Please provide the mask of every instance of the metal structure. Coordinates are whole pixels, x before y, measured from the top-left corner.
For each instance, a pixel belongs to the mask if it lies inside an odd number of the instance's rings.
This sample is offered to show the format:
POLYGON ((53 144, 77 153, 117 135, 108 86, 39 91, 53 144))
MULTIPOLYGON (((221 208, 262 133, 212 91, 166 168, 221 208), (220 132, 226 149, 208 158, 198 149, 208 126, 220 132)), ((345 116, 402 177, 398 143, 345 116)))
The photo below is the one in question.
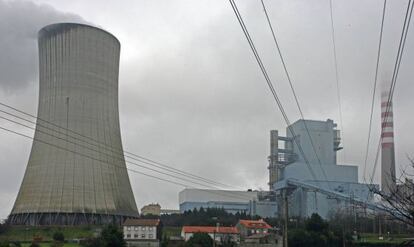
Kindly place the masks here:
POLYGON ((279 135, 277 130, 270 130, 270 154, 268 158, 269 166, 268 165, 269 175, 269 181, 268 183, 270 191, 274 190, 273 186, 278 180, 279 182, 281 169, 282 169, 287 165, 296 161, 297 159, 297 155, 293 153, 293 138, 284 137, 279 135), (279 141, 282 145, 279 149, 279 141))
POLYGON ((120 43, 112 34, 93 26, 71 23, 60 23, 47 26, 40 30, 38 37, 39 59, 39 94, 38 117, 33 145, 22 183, 13 208, 8 220, 13 225, 73 225, 84 224, 121 223, 125 218, 138 216, 138 212, 128 175, 124 158, 120 133, 118 105, 118 83, 120 43))
POLYGON ((392 101, 388 101, 389 93, 388 91, 383 91, 381 97, 381 189, 385 194, 389 194, 396 190, 395 160, 394 141, 393 122, 393 118, 392 101))

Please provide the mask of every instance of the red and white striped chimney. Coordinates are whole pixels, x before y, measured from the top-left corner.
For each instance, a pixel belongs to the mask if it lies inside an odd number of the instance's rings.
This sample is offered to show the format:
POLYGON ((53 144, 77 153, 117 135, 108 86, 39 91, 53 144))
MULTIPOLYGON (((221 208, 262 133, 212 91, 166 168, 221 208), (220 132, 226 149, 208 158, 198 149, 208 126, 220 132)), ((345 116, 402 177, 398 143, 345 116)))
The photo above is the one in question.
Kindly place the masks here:
POLYGON ((395 175, 395 163, 394 142, 393 119, 392 100, 389 101, 389 91, 383 91, 381 97, 381 161, 381 190, 385 193, 389 194, 393 192, 396 186, 395 175))

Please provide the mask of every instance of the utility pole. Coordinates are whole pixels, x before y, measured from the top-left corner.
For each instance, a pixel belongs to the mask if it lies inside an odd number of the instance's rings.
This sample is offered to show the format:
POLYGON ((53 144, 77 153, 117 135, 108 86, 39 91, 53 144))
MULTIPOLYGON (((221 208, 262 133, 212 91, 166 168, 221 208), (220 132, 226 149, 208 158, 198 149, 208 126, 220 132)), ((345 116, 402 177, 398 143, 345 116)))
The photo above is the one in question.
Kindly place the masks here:
POLYGON ((381 214, 379 214, 378 217, 378 221, 379 235, 381 238, 382 233, 381 218, 381 214))
POLYGON ((283 198, 284 204, 283 202, 284 210, 284 243, 284 247, 288 247, 288 218, 289 220, 288 213, 288 192, 286 188, 284 191, 283 189, 283 198))

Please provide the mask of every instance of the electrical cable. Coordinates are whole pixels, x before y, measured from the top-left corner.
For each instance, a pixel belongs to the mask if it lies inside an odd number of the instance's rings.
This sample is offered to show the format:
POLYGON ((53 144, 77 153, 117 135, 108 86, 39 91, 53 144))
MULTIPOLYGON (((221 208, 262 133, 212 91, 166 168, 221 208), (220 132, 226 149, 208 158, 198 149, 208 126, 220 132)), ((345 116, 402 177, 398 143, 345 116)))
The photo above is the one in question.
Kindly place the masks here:
MULTIPOLYGON (((410 0, 408 2, 406 14, 404 20, 404 22, 398 48, 396 59, 394 66, 393 75, 391 80, 391 84, 389 92, 387 101, 386 110, 384 114, 384 119, 386 123, 389 116, 393 95, 398 77, 399 71, 400 66, 405 46, 407 36, 411 20, 414 3, 410 0)), ((379 154, 380 146, 381 148, 382 134, 377 149, 377 156, 375 164, 371 174, 371 182, 376 170, 376 165, 379 154)))
MULTIPOLYGON (((339 76, 338 69, 337 55, 336 51, 335 32, 333 14, 333 7, 332 0, 330 0, 330 9, 331 29, 332 33, 333 53, 334 58, 335 76, 336 80, 337 92, 338 104, 340 121, 342 132, 342 142, 345 143, 344 136, 345 131, 344 129, 342 113, 341 97, 340 90, 339 76)), ((344 160, 346 159, 345 152, 344 150, 343 152, 344 156, 344 160)))
POLYGON ((386 10, 386 6, 387 0, 384 0, 382 15, 381 25, 379 39, 377 55, 375 73, 374 81, 372 98, 371 103, 370 115, 369 124, 369 129, 368 134, 366 151, 365 155, 364 164, 363 177, 365 183, 366 180, 366 170, 368 157, 370 141, 370 137, 372 129, 373 110, 374 110, 376 91, 378 74, 380 57, 381 55, 381 50, 383 31, 384 22, 386 10))
MULTIPOLYGON (((25 138, 33 140, 35 142, 43 143, 44 144, 58 149, 72 153, 76 155, 82 156, 95 161, 123 169, 125 169, 134 173, 142 175, 162 181, 185 187, 191 189, 191 188, 196 189, 190 185, 163 178, 146 173, 141 172, 130 168, 121 166, 115 165, 107 161, 98 159, 92 156, 86 155, 82 153, 54 144, 38 138, 32 137, 22 133, 0 126, 0 129, 7 132, 18 135, 25 138)), ((216 191, 210 190, 204 190, 208 193, 220 195, 244 200, 249 199, 251 200, 253 198, 241 195, 238 196, 233 194, 233 195, 224 194, 216 191)))
POLYGON ((269 27, 279 56, 281 60, 282 65, 288 81, 295 100, 296 104, 301 116, 301 118, 303 121, 304 126, 310 141, 313 150, 326 181, 328 181, 328 178, 326 174, 325 170, 322 165, 321 161, 317 152, 307 124, 305 120, 304 115, 300 106, 300 104, 296 93, 289 73, 278 43, 273 26, 270 20, 266 7, 264 3, 264 0, 261 0, 261 1, 263 8, 267 21, 269 27))
POLYGON ((147 161, 143 161, 130 156, 122 154, 121 152, 114 148, 96 140, 92 138, 79 133, 64 127, 58 125, 51 122, 35 116, 16 108, 4 103, 0 102, 0 106, 1 105, 8 108, 25 115, 33 118, 39 120, 37 123, 15 115, 0 109, 0 112, 4 113, 33 124, 36 124, 41 127, 61 134, 67 135, 73 139, 78 140, 99 148, 103 148, 112 152, 117 152, 118 154, 142 163, 149 164, 148 162, 155 163, 150 165, 167 170, 174 173, 187 177, 191 177, 191 179, 203 181, 205 183, 222 186, 229 187, 234 187, 229 185, 228 185, 211 180, 174 168, 152 160, 139 155, 136 155, 130 152, 124 152, 136 157, 147 161), (67 134, 53 128, 47 126, 38 122, 43 122, 64 130, 77 135, 77 136, 67 134), (91 140, 97 144, 92 143, 85 140, 82 140, 79 136, 84 138, 88 140, 91 140), (164 167, 166 168, 161 168, 160 166, 164 167))
POLYGON ((291 125, 286 113, 280 100, 273 86, 273 84, 261 59, 257 51, 245 24, 241 15, 234 0, 229 0, 230 3, 238 21, 247 40, 262 73, 270 90, 287 125, 289 130, 293 137, 293 140, 297 146, 313 178, 317 180, 314 172, 308 160, 307 159, 301 146, 291 125))

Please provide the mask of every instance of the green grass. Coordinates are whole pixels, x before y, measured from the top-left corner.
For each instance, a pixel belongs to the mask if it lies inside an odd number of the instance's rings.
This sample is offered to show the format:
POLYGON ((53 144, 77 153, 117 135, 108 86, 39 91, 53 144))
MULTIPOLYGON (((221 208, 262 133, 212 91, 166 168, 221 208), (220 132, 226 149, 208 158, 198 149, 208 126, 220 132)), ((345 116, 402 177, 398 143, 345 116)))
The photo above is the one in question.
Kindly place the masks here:
POLYGON ((373 234, 363 233, 365 234, 361 234, 361 240, 357 242, 377 243, 390 243, 397 244, 401 243, 407 239, 404 239, 410 237, 410 236, 405 234, 397 235, 390 235, 391 240, 390 238, 389 240, 387 234, 383 234, 384 240, 380 240, 378 237, 378 234, 373 234))
POLYGON ((181 234, 181 229, 183 228, 179 227, 168 227, 164 226, 163 229, 163 237, 166 236, 167 238, 171 236, 180 236, 181 234))
MULTIPOLYGON (((80 245, 72 243, 66 243, 62 246, 65 247, 79 247, 80 245)), ((50 247, 51 244, 49 243, 41 243, 40 246, 43 247, 50 247)), ((29 247, 30 245, 30 243, 25 243, 27 244, 22 244, 22 247, 29 247)))
POLYGON ((53 235, 57 230, 63 233, 66 240, 70 239, 74 239, 85 238, 93 237, 94 233, 98 227, 32 227, 18 226, 14 226, 9 228, 6 232, 0 235, 0 241, 2 240, 27 242, 31 242, 34 237, 40 237, 42 241, 51 241, 53 235))

